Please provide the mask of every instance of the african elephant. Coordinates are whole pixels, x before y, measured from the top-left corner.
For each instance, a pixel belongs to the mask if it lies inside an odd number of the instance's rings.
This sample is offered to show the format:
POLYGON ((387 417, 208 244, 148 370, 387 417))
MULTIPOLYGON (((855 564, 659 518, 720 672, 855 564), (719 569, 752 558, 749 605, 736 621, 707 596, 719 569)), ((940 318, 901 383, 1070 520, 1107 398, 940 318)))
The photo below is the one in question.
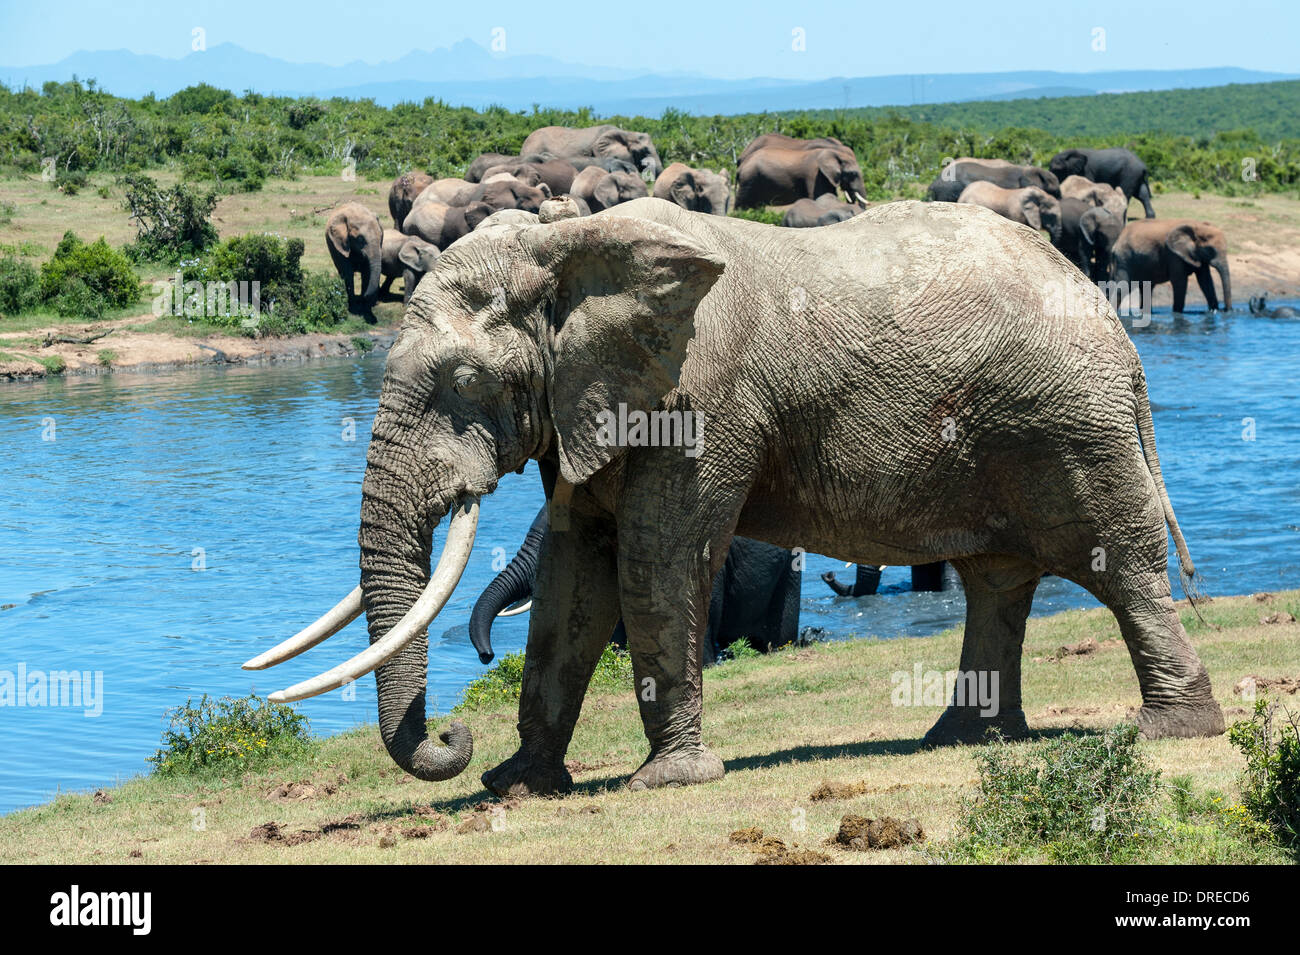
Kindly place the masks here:
MULTIPOLYGON (((799 635, 799 606, 802 578, 796 558, 790 550, 740 537, 734 537, 724 565, 712 582, 708 625, 703 648, 705 665, 714 663, 723 650, 737 640, 745 639, 756 650, 763 651, 797 642, 799 635)), ((469 625, 471 642, 486 665, 494 656, 490 640, 492 623, 504 610, 533 597, 538 558, 547 529, 547 508, 542 506, 516 555, 483 591, 474 606, 469 625)), ((626 632, 620 620, 611 637, 615 644, 626 648, 626 632)))
POLYGON ((1061 181, 1061 190, 1062 198, 1073 198, 1080 199, 1091 205, 1103 208, 1122 223, 1126 221, 1129 201, 1123 192, 1117 188, 1104 183, 1096 183, 1082 176, 1072 175, 1061 181))
POLYGON ((1222 230, 1208 223, 1191 220, 1164 220, 1145 219, 1127 223, 1115 244, 1111 258, 1111 277, 1123 290, 1132 292, 1138 302, 1125 302, 1125 308, 1142 307, 1141 283, 1149 282, 1153 286, 1168 282, 1172 285, 1174 312, 1183 312, 1185 305, 1188 275, 1194 274, 1210 311, 1217 310, 1219 306, 1210 269, 1218 270, 1223 289, 1224 311, 1232 310, 1230 274, 1225 236, 1222 230))
POLYGON ((1055 244, 1061 252, 1095 282, 1109 279, 1110 259, 1114 245, 1124 227, 1124 223, 1102 207, 1093 205, 1082 199, 1066 197, 1060 201, 1061 227, 1059 236, 1055 244))
POLYGON ((423 172, 411 171, 397 177, 391 187, 388 199, 388 207, 395 226, 400 231, 405 231, 403 227, 405 218, 416 199, 426 188, 435 182, 434 178, 423 172))
POLYGON ((830 225, 850 218, 864 211, 864 207, 855 203, 842 203, 835 194, 827 193, 815 199, 801 199, 787 207, 782 220, 782 226, 792 228, 806 228, 830 225))
POLYGON ((529 185, 511 176, 495 175, 477 184, 470 184, 455 194, 450 204, 464 206, 476 203, 484 203, 494 211, 513 208, 536 213, 544 200, 551 197, 550 189, 543 183, 536 186, 529 185))
POLYGON ((351 312, 369 312, 378 300, 382 270, 382 228, 376 215, 360 203, 348 202, 335 209, 327 222, 326 237, 329 254, 347 290, 348 308, 351 312), (360 274, 362 290, 358 295, 354 288, 354 275, 360 274))
POLYGON ((1290 306, 1282 306, 1271 308, 1267 306, 1266 295, 1249 298, 1249 306, 1250 314, 1257 317, 1282 318, 1296 318, 1300 316, 1296 309, 1290 306))
POLYGON ((755 152, 761 149, 771 147, 786 149, 812 149, 825 148, 848 149, 843 142, 833 137, 823 137, 808 139, 801 139, 778 133, 767 133, 758 136, 748 144, 737 160, 737 167, 755 152))
POLYGON ((1027 225, 1036 230, 1047 229, 1054 245, 1059 241, 1061 228, 1061 208, 1058 200, 1037 187, 1006 189, 986 181, 975 181, 965 188, 959 199, 959 203, 981 205, 1012 221, 1027 225))
POLYGON ((525 162, 541 161, 541 157, 526 157, 493 152, 481 154, 472 161, 467 168, 464 177, 467 182, 480 182, 487 170, 502 165, 513 165, 525 162))
POLYGON ((387 278, 381 291, 386 293, 395 277, 402 276, 404 284, 403 304, 408 304, 416 286, 422 278, 435 264, 440 254, 437 246, 417 236, 409 236, 396 230, 385 230, 383 236, 383 275, 387 278))
POLYGON ((557 157, 586 156, 618 159, 632 163, 639 174, 654 179, 662 172, 663 166, 650 136, 646 133, 622 129, 609 123, 578 129, 559 126, 547 126, 534 131, 525 140, 520 150, 521 155, 548 153, 557 157))
MULTIPOLYGON (((916 592, 940 592, 960 587, 960 580, 946 560, 911 566, 911 591, 916 592)), ((856 564, 855 581, 851 586, 840 583, 833 572, 825 572, 820 578, 840 597, 856 597, 873 595, 877 592, 883 567, 879 565, 856 564)))
POLYGON ((1143 161, 1128 149, 1118 148, 1101 149, 1071 149, 1058 152, 1049 162, 1049 168, 1053 174, 1062 179, 1072 175, 1082 176, 1094 182, 1108 184, 1121 190, 1126 199, 1136 198, 1142 203, 1147 218, 1155 218, 1148 178, 1148 170, 1143 161))
POLYGON ((1100 292, 1038 235, 975 205, 894 201, 826 229, 785 230, 746 220, 703 215, 648 197, 587 217, 477 231, 447 250, 416 291, 388 359, 362 485, 359 587, 308 629, 244 665, 261 670, 319 642, 365 610, 372 645, 353 659, 269 697, 279 703, 315 696, 375 671, 381 738, 400 768, 423 780, 448 779, 465 769, 474 749, 469 728, 454 722, 436 746, 426 729, 427 628, 453 592, 470 555, 481 499, 505 475, 537 459, 551 525, 539 553, 520 699, 518 752, 482 777, 493 792, 550 793, 572 785, 564 760, 591 674, 619 616, 624 620, 649 755, 630 780, 631 790, 720 779, 725 767, 703 742, 702 667, 711 588, 735 534, 852 562, 902 564, 952 560, 966 587, 966 626, 959 670, 999 679, 996 715, 958 693, 926 738, 930 743, 981 740, 989 727, 1025 735, 1019 664, 1026 620, 1038 579, 1045 570, 1081 584, 1115 613, 1144 697, 1136 722, 1148 737, 1221 734, 1224 718, 1172 600, 1166 560, 1171 531, 1183 573, 1195 572, 1162 480, 1143 371, 1136 349, 1100 292), (430 573, 433 531, 450 516, 440 558, 430 573))
POLYGON ((591 166, 580 172, 574 180, 571 189, 571 195, 583 200, 594 213, 634 199, 647 196, 648 192, 644 181, 638 176, 624 172, 610 173, 597 166, 591 166))
POLYGON ((456 177, 446 177, 432 181, 425 191, 433 198, 450 205, 463 205, 468 203, 459 202, 458 198, 463 194, 478 187, 478 183, 470 183, 468 180, 456 177))
POLYGON ((975 181, 989 182, 1005 189, 1037 188, 1058 200, 1061 196, 1060 185, 1056 176, 1047 170, 1032 166, 1015 165, 1001 160, 954 160, 945 167, 939 176, 929 186, 929 195, 932 201, 958 202, 965 188, 975 181))
POLYGON ((416 235, 442 250, 474 230, 476 226, 495 211, 484 202, 475 202, 461 206, 452 206, 439 200, 427 190, 417 200, 407 215, 406 222, 408 234, 416 235))
POLYGON ((682 163, 674 163, 669 165, 655 181, 652 193, 655 197, 671 201, 685 209, 716 215, 727 215, 730 202, 729 182, 725 176, 705 169, 694 169, 682 163))
POLYGON ((505 163, 490 167, 483 172, 482 179, 487 179, 498 173, 505 172, 530 185, 539 185, 543 183, 547 186, 552 196, 559 196, 570 192, 573 181, 579 170, 570 162, 560 159, 550 159, 543 162, 527 162, 505 163))
POLYGON ((834 194, 841 188, 851 199, 865 204, 865 186, 861 169, 852 153, 844 147, 822 147, 814 149, 790 149, 767 147, 754 152, 738 167, 736 208, 754 208, 772 204, 792 203, 802 198, 815 199, 825 194, 834 194))

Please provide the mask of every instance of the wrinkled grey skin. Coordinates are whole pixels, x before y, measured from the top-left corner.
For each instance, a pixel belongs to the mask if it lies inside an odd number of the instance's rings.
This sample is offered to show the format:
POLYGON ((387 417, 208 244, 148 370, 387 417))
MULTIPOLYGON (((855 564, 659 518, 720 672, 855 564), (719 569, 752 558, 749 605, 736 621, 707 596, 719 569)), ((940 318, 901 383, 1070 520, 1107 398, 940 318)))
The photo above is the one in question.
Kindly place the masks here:
POLYGON ((790 205, 785 211, 781 225, 788 228, 809 228, 829 225, 849 219, 866 210, 861 204, 841 202, 834 194, 826 194, 815 200, 802 199, 790 205))
POLYGON ((1061 228, 1055 244, 1061 253, 1094 281, 1103 281, 1109 277, 1112 250, 1124 227, 1124 223, 1102 207, 1093 205, 1082 199, 1067 197, 1060 200, 1061 228))
POLYGON ((404 303, 408 304, 416 286, 423 277, 435 265, 440 253, 436 246, 417 236, 409 236, 396 230, 385 230, 383 240, 383 273, 385 280, 382 290, 385 294, 395 278, 399 276, 403 277, 404 303))
POLYGON ((682 163, 674 163, 669 165, 655 181, 652 193, 655 197, 673 202, 684 209, 714 215, 727 215, 730 203, 729 183, 726 177, 706 169, 693 169, 682 163))
POLYGON ((1005 189, 1038 188, 1055 198, 1061 198, 1060 182, 1055 174, 1040 167, 1014 164, 1001 160, 980 159, 976 160, 962 158, 949 163, 931 184, 928 191, 932 201, 957 202, 965 188, 975 181, 986 181, 1005 189))
POLYGON ((1013 189, 1005 189, 987 181, 976 181, 965 188, 959 199, 960 203, 981 205, 1012 221, 1027 225, 1035 230, 1047 230, 1054 245, 1059 242, 1061 229, 1061 209, 1059 200, 1040 189, 1033 187, 1013 189))
MULTIPOLYGON (((931 743, 980 740, 991 726, 1013 735, 1027 732, 1020 690, 1021 644, 1034 589, 1044 570, 1079 583, 1115 612, 1143 693, 1138 723, 1148 737, 1222 733, 1223 717, 1173 604, 1165 562, 1170 528, 1185 574, 1194 571, 1161 479, 1144 377, 1136 350, 1103 295, 1038 235, 977 206, 897 202, 823 229, 787 230, 733 218, 699 215, 649 197, 589 217, 476 231, 448 249, 417 289, 389 357, 362 485, 361 583, 371 640, 380 639, 410 609, 428 578, 433 529, 458 501, 492 493, 501 476, 537 459, 552 526, 539 558, 521 693, 518 752, 483 777, 493 792, 549 793, 572 784, 563 761, 592 671, 619 615, 624 619, 637 687, 650 755, 630 780, 633 789, 718 779, 724 765, 703 743, 701 671, 710 586, 734 534, 853 562, 898 565, 950 560, 962 575, 968 611, 960 669, 999 675, 999 711, 992 717, 954 701, 926 738, 931 743), (601 425, 620 404, 628 413, 663 408, 695 415, 698 455, 681 446, 616 446, 601 425)), ((467 760, 468 733, 443 750, 428 741, 425 719, 426 637, 419 637, 377 671, 380 733, 398 765, 421 778, 445 778, 467 760)))
POLYGON ((571 189, 571 195, 584 201, 593 213, 648 195, 646 185, 638 176, 623 172, 608 172, 597 166, 590 166, 577 175, 571 189))
POLYGON ((1218 271, 1223 289, 1223 310, 1232 311, 1231 283, 1225 236, 1222 230, 1206 222, 1191 220, 1158 220, 1149 218, 1127 223, 1115 244, 1111 258, 1111 278, 1120 283, 1122 289, 1133 293, 1121 305, 1130 309, 1143 308, 1141 283, 1149 282, 1153 285, 1171 282, 1174 312, 1184 312, 1189 275, 1194 275, 1210 310, 1218 310, 1219 304, 1210 270, 1218 271))
POLYGON ((536 214, 542 201, 551 197, 550 189, 543 183, 533 186, 512 177, 498 175, 477 184, 470 184, 456 193, 450 205, 465 206, 479 202, 487 204, 494 212, 504 209, 520 209, 536 214))
POLYGON ((400 231, 407 231, 403 228, 405 218, 418 196, 435 181, 433 177, 421 171, 411 171, 398 176, 390 188, 388 207, 395 226, 400 231))
MULTIPOLYGON (((799 642, 799 610, 802 576, 792 551, 742 537, 734 537, 723 568, 714 577, 710 600, 708 626, 703 644, 704 665, 712 665, 729 645, 741 639, 760 653, 799 642)), ((494 658, 491 642, 491 627, 497 615, 511 605, 534 596, 537 563, 548 528, 547 508, 543 505, 516 554, 483 591, 474 605, 469 624, 470 640, 485 665, 494 658)), ((626 649, 627 633, 620 619, 610 641, 626 649)))
POLYGON ((557 126, 549 126, 536 130, 526 138, 520 150, 521 155, 548 153, 557 157, 587 156, 622 160, 631 163, 639 174, 653 181, 663 170, 662 162, 649 135, 643 132, 622 129, 609 123, 580 129, 557 126))
POLYGON ((382 229, 377 216, 360 203, 348 202, 334 210, 327 223, 326 240, 328 250, 336 269, 346 288, 349 312, 368 313, 379 299, 382 272, 382 229), (361 278, 361 291, 357 292, 354 286, 354 276, 359 274, 361 278))
POLYGON ((865 185, 860 167, 853 152, 846 147, 788 148, 769 146, 753 151, 737 168, 736 208, 755 208, 766 205, 792 203, 802 198, 813 199, 842 190, 848 198, 855 201, 865 196, 865 185))

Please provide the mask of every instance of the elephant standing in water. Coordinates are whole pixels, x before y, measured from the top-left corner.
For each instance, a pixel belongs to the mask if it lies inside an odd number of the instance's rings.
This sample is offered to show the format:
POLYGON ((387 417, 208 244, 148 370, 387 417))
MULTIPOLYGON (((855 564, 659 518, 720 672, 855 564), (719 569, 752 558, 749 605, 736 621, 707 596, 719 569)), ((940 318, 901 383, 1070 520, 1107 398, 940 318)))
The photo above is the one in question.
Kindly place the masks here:
POLYGON ((346 288, 349 311, 356 313, 369 313, 378 300, 382 275, 382 228, 376 215, 360 203, 348 202, 334 210, 327 223, 326 235, 327 247, 336 269, 346 288), (354 286, 355 275, 360 275, 362 288, 358 294, 354 286))
POLYGON ((1101 293, 1041 237, 976 205, 906 202, 885 203, 837 226, 799 230, 690 212, 648 197, 588 217, 481 229, 449 248, 416 290, 388 359, 362 485, 359 588, 301 633, 244 665, 259 670, 316 645, 365 610, 372 644, 353 659, 269 697, 277 703, 307 698, 376 672, 380 735, 396 764, 422 780, 448 779, 466 769, 474 749, 469 728, 454 722, 436 746, 426 728, 427 627, 451 596, 470 555, 482 496, 494 492, 500 477, 537 459, 551 525, 540 548, 520 699, 518 751, 482 778, 497 793, 552 793, 572 786, 565 758, 591 675, 619 617, 624 620, 636 683, 649 754, 629 782, 632 789, 719 780, 724 764, 704 743, 702 669, 712 584, 735 534, 853 562, 899 565, 951 560, 967 591, 961 671, 999 675, 999 711, 990 715, 958 695, 926 737, 931 743, 982 740, 990 727, 1023 736, 1020 664, 1027 615, 1044 570, 1077 582, 1114 611, 1144 698, 1136 720, 1147 737, 1221 734, 1224 718, 1172 600, 1167 565, 1170 532, 1185 575, 1195 571, 1162 480, 1144 375, 1137 351, 1101 293), (446 540, 431 573, 434 529, 449 516, 446 540), (1041 282, 1065 290, 1049 302, 1041 282))
POLYGON ((1112 279, 1130 294, 1120 306, 1126 310, 1144 307, 1140 283, 1149 282, 1153 286, 1168 282, 1172 285, 1174 313, 1184 312, 1189 275, 1194 275, 1210 310, 1218 310, 1219 304, 1210 270, 1218 271, 1223 289, 1224 311, 1232 311, 1230 272, 1226 247, 1226 238, 1222 230, 1208 223, 1191 220, 1164 220, 1144 219, 1127 224, 1115 244, 1111 256, 1112 279), (1136 304, 1128 300, 1137 297, 1136 304))
MULTIPOLYGON (((855 581, 851 586, 840 583, 833 572, 822 573, 822 580, 840 597, 858 597, 876 594, 884 567, 877 565, 856 564, 855 581)), ((916 592, 941 592, 961 585, 951 572, 951 565, 944 561, 911 566, 911 591, 916 592)))
POLYGON ((1127 199, 1136 198, 1143 204, 1146 217, 1154 218, 1147 168, 1141 159, 1128 149, 1118 148, 1102 149, 1071 149, 1058 152, 1049 162, 1049 170, 1061 180, 1075 175, 1084 177, 1097 183, 1104 183, 1119 189, 1127 199))
MULTIPOLYGON (((736 536, 732 541, 725 563, 712 582, 708 626, 704 642, 704 664, 712 664, 731 643, 744 638, 754 649, 763 651, 796 643, 799 637, 799 605, 801 593, 800 563, 790 550, 736 536)), ((538 559, 547 529, 547 510, 542 507, 514 558, 485 589, 474 606, 469 625, 471 641, 485 665, 493 658, 489 631, 495 618, 513 604, 528 600, 533 596, 538 559)), ((623 648, 627 645, 626 631, 621 620, 614 630, 612 641, 623 648)))

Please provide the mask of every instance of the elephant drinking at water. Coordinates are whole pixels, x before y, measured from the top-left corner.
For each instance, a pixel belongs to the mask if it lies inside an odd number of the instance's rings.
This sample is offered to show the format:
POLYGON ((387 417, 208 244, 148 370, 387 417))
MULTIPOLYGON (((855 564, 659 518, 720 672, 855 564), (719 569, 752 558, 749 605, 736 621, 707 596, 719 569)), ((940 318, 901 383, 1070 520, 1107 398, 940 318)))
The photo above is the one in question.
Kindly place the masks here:
POLYGON ((380 735, 396 763, 419 779, 446 779, 466 769, 473 751, 469 728, 453 722, 438 747, 426 730, 427 627, 454 591, 472 547, 481 498, 530 459, 538 461, 551 526, 540 548, 520 699, 518 751, 482 778, 495 793, 552 793, 571 787, 565 756, 592 672, 620 615, 627 632, 638 696, 649 752, 629 782, 632 790, 720 779, 725 767, 704 740, 702 668, 712 582, 735 534, 852 562, 899 565, 951 560, 967 592, 961 671, 999 677, 998 713, 954 699, 926 738, 932 743, 981 740, 990 726, 1016 736, 1027 732, 1020 685, 1021 648, 1035 587, 1044 570, 1077 582, 1114 611, 1144 700, 1136 720, 1147 737, 1221 734, 1224 718, 1173 602, 1166 565, 1170 532, 1184 573, 1195 571, 1162 479, 1143 370, 1135 348, 1101 293, 1040 236, 978 206, 905 202, 883 204, 835 226, 798 230, 691 212, 649 197, 589 217, 483 228, 447 249, 413 296, 388 359, 361 489, 360 587, 307 630, 245 664, 254 669, 278 663, 327 638, 365 609, 372 644, 355 658, 269 697, 276 702, 307 698, 376 672, 380 735), (615 413, 694 423, 699 441, 611 439, 607 421, 615 413), (434 530, 447 519, 446 540, 434 565, 434 530), (1043 282, 1066 290, 1049 302, 1043 282))

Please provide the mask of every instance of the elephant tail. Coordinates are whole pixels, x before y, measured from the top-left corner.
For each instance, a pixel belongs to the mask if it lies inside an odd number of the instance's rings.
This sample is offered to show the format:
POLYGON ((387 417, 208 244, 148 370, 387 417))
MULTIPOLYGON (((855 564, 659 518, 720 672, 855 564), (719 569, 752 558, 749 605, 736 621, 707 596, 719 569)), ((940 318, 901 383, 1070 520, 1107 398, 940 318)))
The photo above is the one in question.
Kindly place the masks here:
POLYGON ((1195 574, 1195 568, 1177 520, 1163 480, 1160 462, 1157 454, 1154 431, 1144 371, 1139 364, 1134 373, 1137 426, 1145 460, 1158 492, 1165 518, 1175 543, 1185 588, 1195 574))

